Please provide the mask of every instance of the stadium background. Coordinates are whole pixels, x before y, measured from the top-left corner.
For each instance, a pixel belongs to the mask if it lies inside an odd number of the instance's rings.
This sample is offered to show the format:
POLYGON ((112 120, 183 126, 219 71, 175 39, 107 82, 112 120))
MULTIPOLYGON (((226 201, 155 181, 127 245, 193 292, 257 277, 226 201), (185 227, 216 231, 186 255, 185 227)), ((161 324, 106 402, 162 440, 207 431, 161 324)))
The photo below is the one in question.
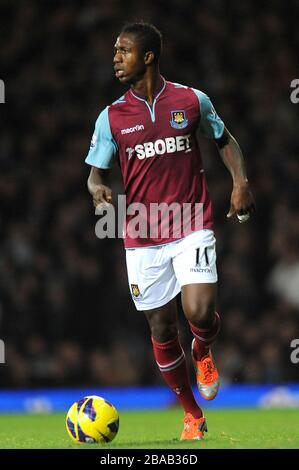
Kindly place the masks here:
MULTIPOLYGON (((223 320, 221 334, 214 350, 224 384, 279 384, 297 381, 299 366, 290 362, 290 340, 298 338, 299 292, 299 224, 298 107, 290 101, 290 81, 298 77, 298 2, 264 1, 259 2, 257 11, 254 2, 176 0, 160 1, 108 1, 37 2, 29 0, 16 2, 1 0, 1 78, 6 84, 6 103, 1 106, 0 177, 0 337, 5 343, 5 364, 0 365, 0 387, 19 390, 38 387, 164 385, 153 359, 148 328, 141 313, 136 312, 128 291, 122 240, 97 240, 94 231, 96 218, 86 186, 89 169, 84 162, 96 118, 100 110, 121 95, 124 90, 113 76, 112 63, 114 41, 124 20, 142 19, 153 22, 163 32, 165 41, 160 70, 166 79, 194 86, 208 93, 228 128, 239 142, 244 153, 258 208, 257 216, 246 226, 226 219, 232 182, 213 145, 203 140, 202 151, 215 213, 215 230, 218 242, 219 308, 223 320)), ((115 166, 111 178, 114 194, 123 191, 119 173, 115 166)), ((181 312, 181 338, 187 350, 191 340, 181 312)))

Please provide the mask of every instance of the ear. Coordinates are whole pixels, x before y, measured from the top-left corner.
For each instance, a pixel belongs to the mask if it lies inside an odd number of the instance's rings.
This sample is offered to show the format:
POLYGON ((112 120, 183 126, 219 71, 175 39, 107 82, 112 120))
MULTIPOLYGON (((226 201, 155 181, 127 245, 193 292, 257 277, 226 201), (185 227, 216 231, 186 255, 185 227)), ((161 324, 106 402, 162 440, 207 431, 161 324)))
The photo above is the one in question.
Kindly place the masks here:
POLYGON ((144 58, 144 63, 147 65, 149 65, 153 63, 154 59, 155 55, 154 57, 154 53, 153 51, 149 51, 145 53, 144 58))

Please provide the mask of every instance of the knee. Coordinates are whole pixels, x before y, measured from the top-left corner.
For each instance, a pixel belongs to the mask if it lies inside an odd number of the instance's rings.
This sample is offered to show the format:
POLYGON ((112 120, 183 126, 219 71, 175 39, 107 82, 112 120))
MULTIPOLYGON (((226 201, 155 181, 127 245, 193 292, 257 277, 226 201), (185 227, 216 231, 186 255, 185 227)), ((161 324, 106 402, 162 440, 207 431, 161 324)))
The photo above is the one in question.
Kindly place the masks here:
POLYGON ((187 305, 185 306, 184 310, 187 320, 191 322, 195 326, 203 328, 209 328, 213 325, 215 317, 215 303, 213 300, 205 299, 196 299, 198 300, 189 301, 187 305))
POLYGON ((169 341, 174 338, 177 334, 178 332, 176 324, 171 322, 166 322, 162 320, 159 318, 154 318, 150 323, 149 321, 151 331, 151 335, 157 342, 162 343, 169 341))

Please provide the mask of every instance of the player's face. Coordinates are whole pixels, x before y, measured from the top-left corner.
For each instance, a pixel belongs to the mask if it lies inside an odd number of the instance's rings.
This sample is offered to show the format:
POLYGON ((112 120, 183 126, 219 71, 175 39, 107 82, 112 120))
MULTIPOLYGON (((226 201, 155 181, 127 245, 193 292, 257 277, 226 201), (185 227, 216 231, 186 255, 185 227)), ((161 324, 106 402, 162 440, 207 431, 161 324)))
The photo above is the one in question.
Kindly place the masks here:
POLYGON ((146 68, 144 60, 144 54, 141 52, 140 47, 133 34, 122 33, 117 39, 114 48, 114 65, 115 75, 121 83, 126 84, 126 83, 133 84, 144 75, 146 68))

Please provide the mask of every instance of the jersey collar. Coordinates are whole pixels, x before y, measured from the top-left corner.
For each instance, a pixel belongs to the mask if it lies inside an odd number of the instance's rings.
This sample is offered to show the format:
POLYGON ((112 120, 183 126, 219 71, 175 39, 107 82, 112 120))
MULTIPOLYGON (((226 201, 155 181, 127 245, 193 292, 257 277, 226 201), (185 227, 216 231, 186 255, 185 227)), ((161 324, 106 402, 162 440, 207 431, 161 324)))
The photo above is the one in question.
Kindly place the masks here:
MULTIPOLYGON (((161 88, 157 93, 154 98, 155 102, 158 98, 161 94, 162 94, 166 87, 166 82, 164 78, 164 77, 161 76, 162 80, 163 80, 163 84, 161 88)), ((142 101, 146 102, 148 101, 144 98, 140 96, 135 92, 134 93, 131 89, 129 90, 132 96, 137 99, 142 101)))

